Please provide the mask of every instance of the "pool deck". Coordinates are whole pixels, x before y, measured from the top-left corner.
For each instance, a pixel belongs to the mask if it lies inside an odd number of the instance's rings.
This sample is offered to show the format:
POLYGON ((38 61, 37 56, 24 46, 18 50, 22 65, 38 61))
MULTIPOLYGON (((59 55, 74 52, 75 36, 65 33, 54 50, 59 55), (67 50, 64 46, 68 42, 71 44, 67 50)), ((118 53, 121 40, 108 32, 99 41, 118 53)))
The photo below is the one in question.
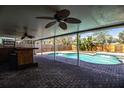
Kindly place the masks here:
MULTIPOLYGON (((85 77, 86 74, 91 75, 89 78, 88 76, 86 81, 90 81, 91 82, 87 84, 89 85, 86 84, 87 87, 124 87, 124 64, 112 65, 110 65, 94 64, 81 61, 83 62, 80 62, 80 66, 77 66, 77 64, 76 60, 62 57, 56 57, 56 62, 60 63, 69 64, 70 64, 79 68, 81 69, 79 70, 86 71, 85 73, 79 73, 85 77)), ((41 62, 41 61, 45 62, 49 62, 54 64, 53 56, 45 56, 47 55, 42 56, 38 55, 40 56, 35 56, 35 60, 37 60, 37 62, 41 62)), ((71 71, 73 69, 72 67, 71 71)), ((83 76, 82 79, 83 81, 83 76)))
POLYGON ((124 88, 124 64, 114 65, 100 65, 83 62, 84 61, 80 62, 80 66, 77 66, 77 64, 76 60, 62 57, 56 57, 56 61, 54 63, 53 56, 39 55, 35 55, 34 57, 34 61, 39 63, 37 68, 30 68, 22 70, 17 71, 1 72, 0 73, 0 87, 3 88, 45 88, 124 88))
MULTIPOLYGON (((124 64, 123 63, 121 64, 111 64, 113 65, 109 64, 111 65, 107 64, 95 64, 87 62, 81 61, 80 62, 78 66, 85 68, 87 68, 93 70, 98 70, 100 72, 108 73, 113 75, 122 76, 123 78, 124 74, 123 76, 124 72, 124 64)), ((75 59, 67 58, 60 56, 56 56, 56 61, 59 62, 65 63, 73 65, 77 65, 77 60, 75 59)), ((42 61, 47 60, 51 62, 52 61, 54 61, 54 56, 43 55, 41 56, 42 55, 38 55, 34 57, 37 57, 35 58, 37 62, 41 62, 39 61, 44 60, 42 61)))

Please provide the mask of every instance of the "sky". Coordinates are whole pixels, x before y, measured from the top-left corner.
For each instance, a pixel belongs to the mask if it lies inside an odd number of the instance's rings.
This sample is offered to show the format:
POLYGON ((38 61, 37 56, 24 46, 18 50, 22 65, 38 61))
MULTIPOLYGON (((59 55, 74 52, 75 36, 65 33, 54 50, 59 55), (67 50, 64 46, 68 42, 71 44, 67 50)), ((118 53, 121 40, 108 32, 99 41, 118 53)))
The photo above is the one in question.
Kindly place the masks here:
POLYGON ((124 31, 124 28, 115 28, 110 30, 109 30, 108 34, 112 35, 113 36, 117 37, 120 32, 124 31))
MULTIPOLYGON (((124 31, 124 27, 122 28, 115 28, 107 30, 106 29, 107 33, 107 34, 112 35, 112 36, 117 38, 119 33, 123 31, 124 31)), ((93 32, 89 32, 87 33, 81 34, 81 38, 86 38, 84 37, 92 36, 93 32)))

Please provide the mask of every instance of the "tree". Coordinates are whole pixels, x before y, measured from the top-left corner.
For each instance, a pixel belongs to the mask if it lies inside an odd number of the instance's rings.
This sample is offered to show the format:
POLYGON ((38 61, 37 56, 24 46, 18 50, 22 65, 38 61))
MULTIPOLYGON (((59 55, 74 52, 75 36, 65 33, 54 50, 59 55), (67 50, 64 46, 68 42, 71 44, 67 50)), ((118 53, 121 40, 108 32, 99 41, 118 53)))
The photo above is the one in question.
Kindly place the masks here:
POLYGON ((91 50, 93 50, 91 49, 95 46, 94 42, 94 38, 93 40, 92 36, 89 36, 86 38, 81 39, 81 44, 79 46, 80 49, 83 50, 89 50, 87 51, 91 50))
POLYGON ((110 35, 106 35, 106 43, 110 44, 113 43, 113 39, 115 39, 110 35))
POLYGON ((100 32, 95 32, 93 35, 95 39, 96 43, 101 44, 108 44, 112 43, 114 38, 110 35, 109 34, 108 35, 106 31, 102 32, 104 31, 100 32))
POLYGON ((119 41, 120 43, 124 43, 124 31, 122 32, 120 32, 118 36, 119 37, 119 41))
MULTIPOLYGON (((81 35, 79 34, 78 37, 78 41, 80 47, 81 44, 81 35)), ((77 46, 77 37, 72 43, 72 44, 77 46)))
POLYGON ((105 44, 106 42, 106 32, 96 32, 92 35, 95 37, 95 41, 100 44, 105 44))

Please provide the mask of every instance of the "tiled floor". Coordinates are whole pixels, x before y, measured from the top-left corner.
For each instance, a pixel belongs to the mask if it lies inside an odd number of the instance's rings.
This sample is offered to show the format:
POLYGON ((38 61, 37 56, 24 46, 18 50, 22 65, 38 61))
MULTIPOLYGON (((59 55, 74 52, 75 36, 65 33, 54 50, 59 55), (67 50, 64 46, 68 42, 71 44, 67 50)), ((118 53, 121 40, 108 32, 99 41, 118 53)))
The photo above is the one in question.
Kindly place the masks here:
MULTIPOLYGON (((67 64, 60 62, 53 62, 49 60, 43 59, 42 60, 40 56, 39 57, 35 57, 35 61, 37 60, 39 65, 38 68, 30 68, 23 70, 0 73, 0 87, 21 87, 31 87, 42 88, 47 87, 52 88, 50 87, 69 88, 73 88, 77 87, 79 88, 96 87, 124 87, 124 76, 123 72, 122 72, 124 68, 120 67, 121 73, 117 72, 119 73, 117 75, 109 73, 112 70, 108 69, 108 73, 103 71, 104 65, 103 68, 96 66, 89 64, 89 65, 85 65, 81 67, 69 64, 67 64), (91 65, 92 68, 91 70, 89 67, 91 65)), ((111 69, 113 69, 112 67, 111 65, 111 69)), ((118 69, 120 68, 118 67, 117 67, 118 69)), ((123 65, 120 66, 122 66, 124 67, 123 65)))

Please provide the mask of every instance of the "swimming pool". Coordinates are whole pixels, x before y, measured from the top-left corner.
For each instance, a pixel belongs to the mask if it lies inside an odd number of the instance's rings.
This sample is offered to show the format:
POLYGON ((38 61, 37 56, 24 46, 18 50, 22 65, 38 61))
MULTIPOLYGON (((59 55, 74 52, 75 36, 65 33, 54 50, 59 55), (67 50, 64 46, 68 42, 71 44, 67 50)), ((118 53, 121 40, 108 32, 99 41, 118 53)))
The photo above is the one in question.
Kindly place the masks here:
MULTIPOLYGON (((95 54, 95 55, 81 54, 79 54, 79 58, 81 62, 85 62, 97 64, 121 64, 121 62, 117 57, 108 55, 95 54)), ((57 53, 54 55, 59 56, 61 56, 66 58, 77 59, 77 54, 75 53, 57 53)), ((52 55, 53 57, 54 53, 50 53, 50 54, 47 55, 52 55)))

